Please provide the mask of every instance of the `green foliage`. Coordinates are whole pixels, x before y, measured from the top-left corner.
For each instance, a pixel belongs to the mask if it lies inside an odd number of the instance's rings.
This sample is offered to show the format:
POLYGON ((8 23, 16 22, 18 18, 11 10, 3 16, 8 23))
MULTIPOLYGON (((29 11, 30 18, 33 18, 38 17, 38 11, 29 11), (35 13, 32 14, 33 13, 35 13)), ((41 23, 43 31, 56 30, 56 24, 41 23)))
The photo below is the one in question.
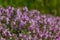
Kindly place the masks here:
POLYGON ((29 9, 30 10, 35 9, 40 10, 41 13, 43 13, 55 15, 60 16, 60 0, 0 0, 0 5, 1 5, 5 7, 8 5, 8 6, 21 7, 27 6, 29 9))

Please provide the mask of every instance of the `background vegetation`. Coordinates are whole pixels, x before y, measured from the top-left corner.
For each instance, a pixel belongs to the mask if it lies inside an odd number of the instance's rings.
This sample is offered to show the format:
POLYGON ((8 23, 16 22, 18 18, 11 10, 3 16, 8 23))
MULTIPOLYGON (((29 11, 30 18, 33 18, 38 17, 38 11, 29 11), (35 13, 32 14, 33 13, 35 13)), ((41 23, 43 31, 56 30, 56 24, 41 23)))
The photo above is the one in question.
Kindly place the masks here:
POLYGON ((60 16, 60 0, 0 0, 0 5, 4 6, 4 7, 8 6, 21 7, 27 6, 29 9, 30 10, 35 9, 39 10, 43 15, 43 13, 50 14, 58 16, 60 16))

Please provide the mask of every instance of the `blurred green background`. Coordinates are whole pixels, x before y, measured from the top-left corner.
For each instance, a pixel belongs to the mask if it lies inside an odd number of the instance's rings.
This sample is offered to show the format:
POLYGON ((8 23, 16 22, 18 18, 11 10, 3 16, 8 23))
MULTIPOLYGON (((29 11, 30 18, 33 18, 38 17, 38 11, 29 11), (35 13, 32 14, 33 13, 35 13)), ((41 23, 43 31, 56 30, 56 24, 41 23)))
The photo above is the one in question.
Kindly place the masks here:
POLYGON ((39 10, 42 14, 46 13, 44 14, 51 14, 56 16, 60 16, 60 0, 0 0, 0 5, 2 5, 4 7, 9 6, 18 7, 22 7, 26 6, 30 9, 29 10, 35 9, 39 10))

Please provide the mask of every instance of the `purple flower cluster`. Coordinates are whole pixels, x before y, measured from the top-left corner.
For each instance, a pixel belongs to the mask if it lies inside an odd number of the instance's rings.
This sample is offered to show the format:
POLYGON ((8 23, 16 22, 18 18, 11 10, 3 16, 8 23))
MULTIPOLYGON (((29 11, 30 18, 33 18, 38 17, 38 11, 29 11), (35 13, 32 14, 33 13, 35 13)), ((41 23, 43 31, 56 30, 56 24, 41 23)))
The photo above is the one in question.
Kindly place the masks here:
POLYGON ((37 10, 33 10, 29 11, 27 7, 22 8, 18 8, 10 7, 10 6, 6 8, 2 8, 1 6, 0 11, 0 40, 60 40, 60 17, 55 17, 51 15, 42 14, 38 11, 37 10))

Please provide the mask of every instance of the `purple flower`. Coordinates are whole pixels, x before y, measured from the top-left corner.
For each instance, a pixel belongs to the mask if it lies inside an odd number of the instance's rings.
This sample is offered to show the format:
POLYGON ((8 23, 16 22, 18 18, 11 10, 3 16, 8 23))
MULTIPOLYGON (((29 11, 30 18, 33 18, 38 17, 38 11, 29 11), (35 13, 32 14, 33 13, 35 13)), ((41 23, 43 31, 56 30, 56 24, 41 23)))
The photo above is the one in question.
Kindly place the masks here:
POLYGON ((6 37, 10 38, 8 40, 43 40, 43 38, 47 40, 49 37, 50 40, 60 40, 60 17, 56 16, 58 17, 55 17, 51 15, 42 14, 37 10, 33 10, 29 11, 27 7, 21 8, 15 8, 10 6, 6 8, 2 8, 1 6, 0 11, 0 33, 1 37, 0 40, 7 40, 7 38, 6 37), (22 32, 23 29, 24 32, 22 32), (12 29, 11 30, 11 28, 12 28, 12 29), (30 32, 30 33, 29 34, 29 32, 30 32), (55 39, 53 39, 53 38, 54 38, 55 39))
POLYGON ((28 8, 26 6, 22 9, 26 12, 28 11, 28 8))
POLYGON ((37 40, 37 36, 34 36, 33 40, 37 40))

